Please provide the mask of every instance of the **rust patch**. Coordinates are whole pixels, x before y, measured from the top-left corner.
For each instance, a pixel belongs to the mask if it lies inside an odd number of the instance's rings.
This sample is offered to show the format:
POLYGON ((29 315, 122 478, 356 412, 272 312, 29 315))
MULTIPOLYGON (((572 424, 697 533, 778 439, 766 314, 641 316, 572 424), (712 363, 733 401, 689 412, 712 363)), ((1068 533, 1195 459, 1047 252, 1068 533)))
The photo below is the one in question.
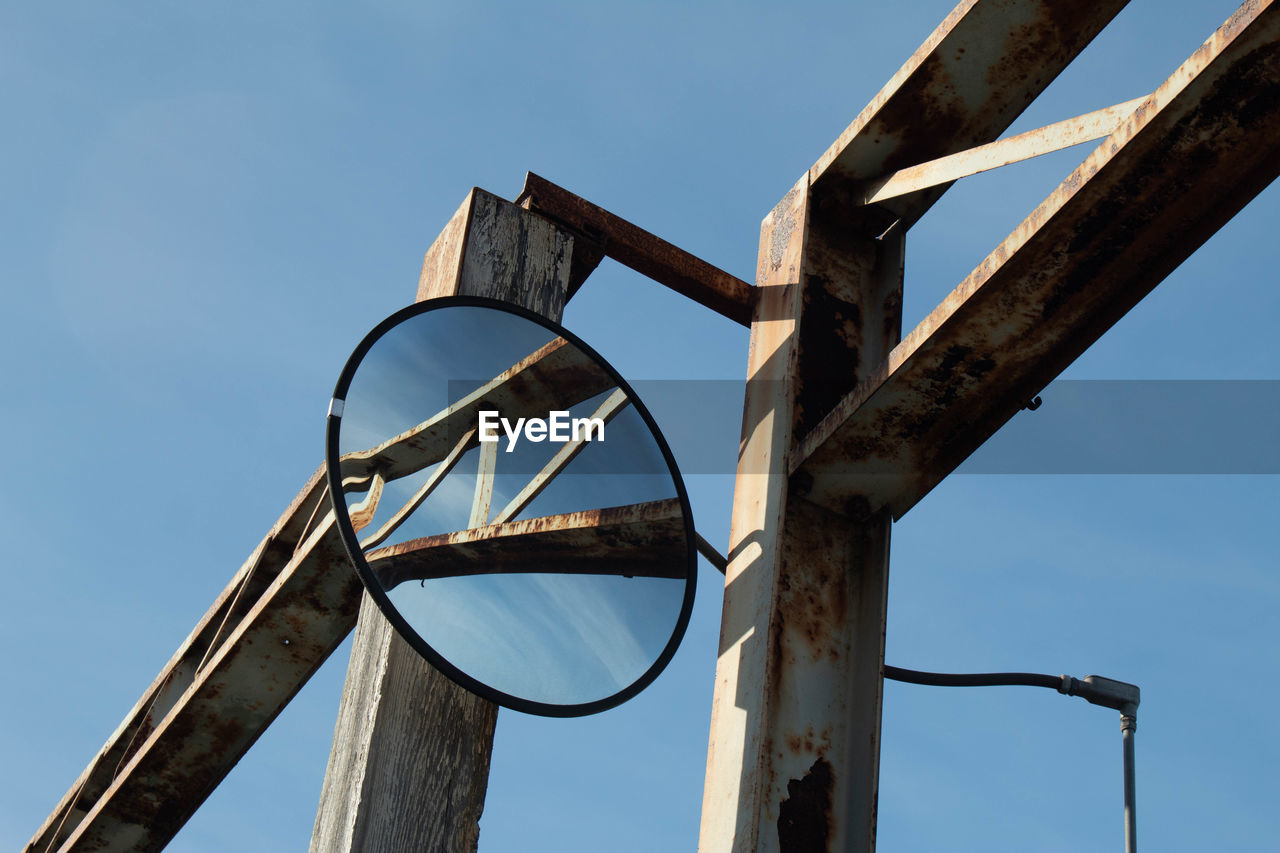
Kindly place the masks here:
MULTIPOLYGON (((754 296, 751 286, 726 272, 533 173, 529 173, 517 203, 551 220, 575 236, 575 247, 562 246, 560 252, 569 254, 571 266, 569 292, 570 297, 605 255, 743 325, 750 326, 754 296), (577 246, 577 241, 588 245, 577 246)), ((523 257, 521 246, 515 257, 523 257)))
POLYGON ((818 757, 802 779, 787 781, 788 797, 780 803, 777 825, 780 851, 784 853, 824 853, 829 850, 832 802, 833 774, 831 765, 824 757, 818 757))

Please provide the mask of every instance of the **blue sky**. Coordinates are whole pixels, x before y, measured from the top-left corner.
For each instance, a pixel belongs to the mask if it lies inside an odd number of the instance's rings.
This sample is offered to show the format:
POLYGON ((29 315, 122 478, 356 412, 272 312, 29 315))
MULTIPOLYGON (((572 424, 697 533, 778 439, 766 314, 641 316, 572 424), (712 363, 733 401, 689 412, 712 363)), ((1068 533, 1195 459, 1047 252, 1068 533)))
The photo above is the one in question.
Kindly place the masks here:
MULTIPOLYGON (((321 460, 326 401, 348 352, 378 320, 412 300, 423 252, 473 184, 512 198, 530 169, 741 276, 752 276, 760 220, 950 9, 945 2, 740 4, 286 3, 229 9, 205 5, 7 4, 0 13, 2 227, 0 341, 5 377, 3 532, 7 550, 3 619, 0 844, 24 844, 321 460)), ((1280 831, 1274 780, 1280 737, 1275 730, 1280 479, 1270 476, 969 476, 949 479, 894 528, 887 659, 898 666, 957 671, 1002 669, 1105 674, 1143 686, 1137 746, 1140 835, 1152 850, 1266 849, 1280 831)), ((1117 715, 1043 690, 949 690, 887 685, 879 820, 881 849, 1076 850, 1120 846, 1120 751, 1117 715)), ((597 717, 562 721, 501 714, 481 842, 482 851, 682 850, 695 846, 719 613, 716 573, 705 565, 690 633, 666 674, 632 702, 597 717)), ((1072 379, 1280 379, 1277 190, 1271 187, 1066 372, 1072 379)), ((340 648, 171 845, 178 851, 303 849, 310 834, 348 652, 340 648)), ((568 307, 566 323, 631 379, 742 378, 746 331, 608 262, 568 307)), ((1231 0, 1136 0, 1014 127, 1020 131, 1151 91, 1235 8, 1231 0)), ((907 244, 906 327, 923 317, 1089 150, 1087 146, 961 182, 914 228, 907 244)), ((689 485, 698 527, 717 546, 728 540, 729 478, 697 475, 689 485)))

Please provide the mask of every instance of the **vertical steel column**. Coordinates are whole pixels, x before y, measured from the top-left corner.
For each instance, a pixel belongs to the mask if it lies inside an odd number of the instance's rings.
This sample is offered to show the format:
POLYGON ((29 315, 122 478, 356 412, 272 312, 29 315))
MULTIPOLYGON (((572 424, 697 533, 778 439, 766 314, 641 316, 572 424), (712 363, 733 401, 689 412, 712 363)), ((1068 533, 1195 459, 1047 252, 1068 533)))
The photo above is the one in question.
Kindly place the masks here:
POLYGON ((869 514, 865 499, 824 507, 807 500, 807 475, 787 476, 787 457, 799 439, 861 379, 882 362, 900 336, 903 234, 873 208, 857 207, 839 185, 827 180, 816 194, 805 176, 763 222, 757 273, 758 299, 753 321, 744 420, 736 484, 700 840, 700 851, 866 851, 874 848, 890 517, 884 512, 869 514))
MULTIPOLYGON (((453 853, 476 850, 498 707, 453 684, 402 641, 366 594, 362 604, 332 747, 310 847, 312 853, 376 853, 380 851, 427 851, 453 853)), ((483 296, 514 302, 559 322, 567 296, 574 238, 545 219, 481 190, 473 190, 427 253, 417 295, 419 301, 452 294, 483 296)))

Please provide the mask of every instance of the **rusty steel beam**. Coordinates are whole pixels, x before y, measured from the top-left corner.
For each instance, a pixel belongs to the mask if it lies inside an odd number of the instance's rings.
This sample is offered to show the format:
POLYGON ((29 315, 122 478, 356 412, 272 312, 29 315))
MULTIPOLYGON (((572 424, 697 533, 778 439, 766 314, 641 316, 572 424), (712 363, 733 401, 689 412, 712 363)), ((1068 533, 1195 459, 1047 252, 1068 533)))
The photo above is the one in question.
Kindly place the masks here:
POLYGON ((803 178, 761 225, 758 279, 760 293, 749 353, 748 379, 734 500, 700 836, 699 851, 867 850, 874 836, 889 518, 855 520, 807 502, 790 485, 784 463, 798 430, 829 395, 834 364, 872 363, 886 355, 898 339, 904 232, 852 239, 847 215, 813 201, 803 178))
POLYGON ((549 218, 598 246, 603 255, 609 257, 744 326, 750 326, 754 291, 749 284, 615 215, 532 173, 528 173, 523 190, 517 200, 531 210, 549 218))
POLYGON ((166 695, 168 708, 152 705, 138 726, 136 713, 118 730, 77 786, 27 847, 28 851, 62 850, 131 851, 162 849, 355 624, 360 586, 350 569, 330 510, 277 572, 261 595, 246 600, 252 605, 227 631, 188 678, 184 670, 191 644, 183 647, 155 684, 166 688, 168 679, 182 679, 187 685, 180 692, 151 689, 138 706, 166 695), (113 760, 123 743, 123 761, 113 760), (75 803, 67 820, 63 821, 69 803, 75 803))
POLYGON ((946 184, 865 206, 866 185, 896 171, 994 141, 1124 5, 1123 0, 969 0, 963 1, 766 218, 762 227, 747 388, 735 494, 700 835, 699 851, 874 850, 890 518, 855 501, 832 506, 809 500, 804 477, 788 477, 795 446, 851 391, 870 377, 899 341, 904 232, 946 190, 946 184))
POLYGON ((869 499, 863 510, 887 507, 899 518, 1276 177, 1280 172, 1280 8, 1271 0, 1246 3, 1181 66, 1033 212, 894 350, 873 376, 860 384, 802 441, 790 462, 813 500, 838 507, 859 496, 869 499))
POLYGON ((354 624, 360 586, 349 571, 328 571, 333 554, 342 552, 335 533, 320 532, 315 523, 329 506, 321 468, 311 478, 25 847, 28 853, 77 849, 114 850, 158 849, 172 836, 354 624), (243 640, 257 642, 263 653, 254 679, 268 690, 251 712, 246 706, 231 705, 214 752, 206 738, 182 747, 194 718, 179 707, 199 704, 208 724, 209 696, 230 702, 229 679, 243 661, 243 640), (301 642, 282 619, 288 615, 317 630, 309 639, 301 642), (159 769, 155 761, 161 753, 177 761, 191 760, 190 774, 171 764, 159 769), (297 613, 296 601, 315 601, 312 612, 297 613), (309 560, 297 556, 308 541, 315 553, 309 560))
POLYGON ((405 541, 365 554, 371 569, 388 591, 406 581, 485 574, 516 573, 588 574, 679 579, 685 577, 685 542, 683 514, 676 498, 652 502, 519 520, 405 541))
MULTIPOLYGON (((994 141, 1128 2, 1121 0, 962 0, 887 84, 809 170, 809 180, 817 195, 833 191, 859 199, 867 197, 866 184, 901 170, 994 141)), ((946 191, 947 183, 879 203, 881 229, 896 221, 908 228, 946 191)))
POLYGON ((1110 135, 1148 97, 1144 96, 1078 116, 898 171, 868 185, 863 204, 871 204, 915 192, 1003 166, 1026 160, 1110 135))

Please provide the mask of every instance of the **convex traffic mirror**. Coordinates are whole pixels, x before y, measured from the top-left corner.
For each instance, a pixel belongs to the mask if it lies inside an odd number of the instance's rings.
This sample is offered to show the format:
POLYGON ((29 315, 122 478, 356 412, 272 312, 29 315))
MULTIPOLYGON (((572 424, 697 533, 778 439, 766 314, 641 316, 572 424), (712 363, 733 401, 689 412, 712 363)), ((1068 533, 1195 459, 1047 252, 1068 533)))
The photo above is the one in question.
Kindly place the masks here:
POLYGON ((579 338, 537 315, 493 300, 451 296, 414 305, 382 321, 357 347, 340 376, 329 411, 326 454, 328 483, 344 545, 371 596, 403 638, 450 678, 485 697, 521 711, 560 716, 594 713, 625 701, 654 679, 673 655, 690 617, 695 585, 694 529, 684 484, 652 416, 617 372, 579 338))

